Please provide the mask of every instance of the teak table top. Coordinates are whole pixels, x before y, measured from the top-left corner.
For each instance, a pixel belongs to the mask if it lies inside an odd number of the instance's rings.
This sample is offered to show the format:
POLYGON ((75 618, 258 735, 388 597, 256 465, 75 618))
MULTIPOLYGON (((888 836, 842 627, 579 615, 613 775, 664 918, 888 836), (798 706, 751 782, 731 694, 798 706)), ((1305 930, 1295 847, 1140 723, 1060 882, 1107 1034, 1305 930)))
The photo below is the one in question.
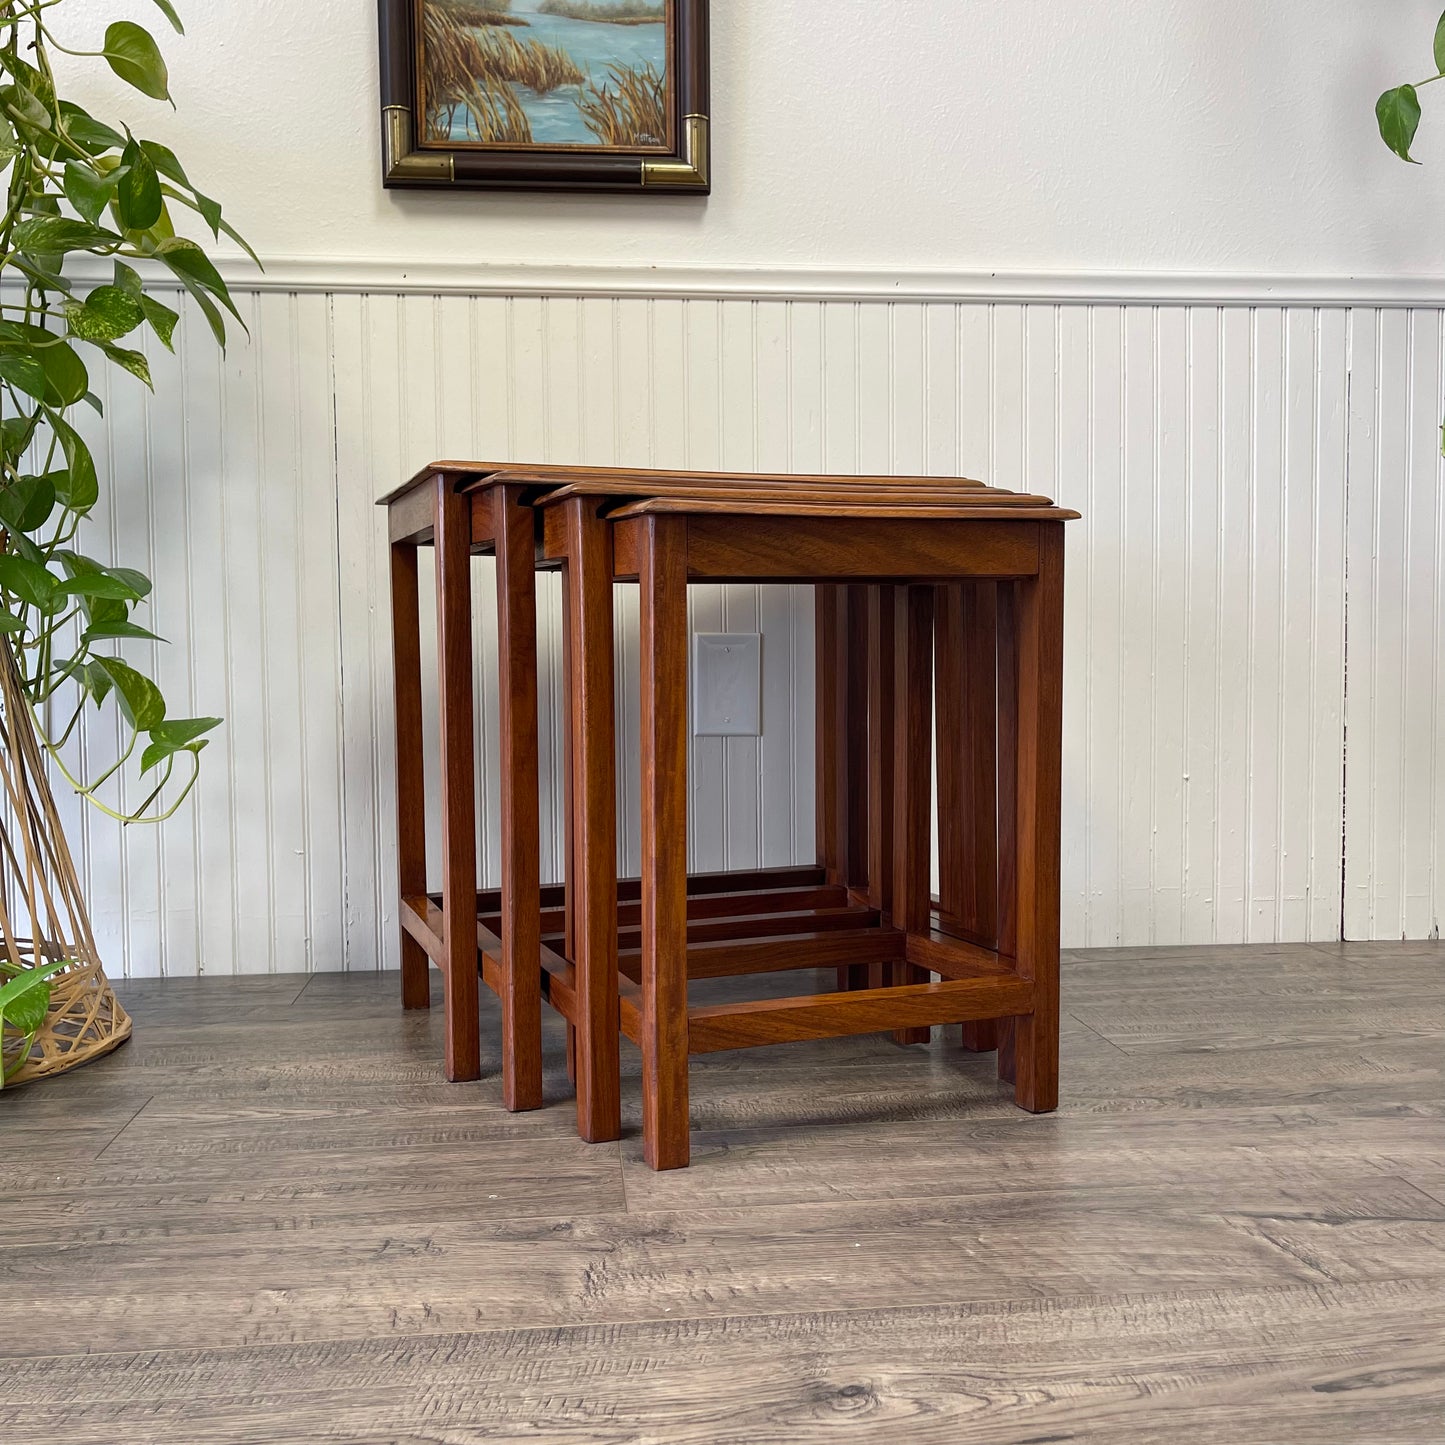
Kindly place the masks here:
POLYGON ((440 478, 453 477, 458 492, 477 498, 504 484, 537 493, 528 500, 540 507, 550 507, 574 497, 593 497, 611 505, 609 515, 617 519, 653 513, 866 517, 885 512, 892 516, 925 519, 1072 520, 1078 513, 1055 506, 1049 497, 994 488, 969 478, 866 476, 692 471, 561 465, 511 465, 482 462, 439 461, 429 464, 404 485, 382 499, 383 506, 402 502, 411 492, 440 478))

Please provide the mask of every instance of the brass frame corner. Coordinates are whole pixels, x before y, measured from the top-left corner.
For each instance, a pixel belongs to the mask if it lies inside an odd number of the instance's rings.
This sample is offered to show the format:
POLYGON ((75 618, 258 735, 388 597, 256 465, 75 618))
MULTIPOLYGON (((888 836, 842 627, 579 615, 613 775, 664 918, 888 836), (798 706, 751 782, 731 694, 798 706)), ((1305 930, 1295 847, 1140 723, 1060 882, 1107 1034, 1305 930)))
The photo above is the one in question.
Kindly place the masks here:
POLYGON ((450 152, 429 153, 417 150, 414 145, 413 120, 410 108, 400 105, 383 106, 383 153, 384 178, 387 182, 402 181, 455 182, 455 158, 450 152))
POLYGON ((710 186, 710 123, 707 115, 689 114, 684 119, 684 141, 681 159, 643 162, 641 180, 644 188, 684 187, 706 191, 710 186))

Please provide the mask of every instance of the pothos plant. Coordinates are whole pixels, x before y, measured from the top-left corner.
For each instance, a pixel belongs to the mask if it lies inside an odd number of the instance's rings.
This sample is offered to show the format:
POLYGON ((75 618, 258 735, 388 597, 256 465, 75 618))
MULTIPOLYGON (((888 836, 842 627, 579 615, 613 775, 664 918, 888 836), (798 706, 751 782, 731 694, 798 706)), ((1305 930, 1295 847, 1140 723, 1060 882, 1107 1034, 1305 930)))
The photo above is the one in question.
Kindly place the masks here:
MULTIPOLYGON (((1423 87, 1445 79, 1445 13, 1441 14, 1434 33, 1432 58, 1437 72, 1418 82, 1402 84, 1383 92, 1376 103, 1376 117, 1381 137, 1390 150, 1409 164, 1418 164, 1410 152, 1422 118, 1422 110, 1418 92, 1423 87)), ((1441 426, 1441 452, 1445 456, 1445 424, 1441 426)))
MULTIPOLYGON (((79 408, 104 410, 91 385, 92 368, 115 366, 151 387, 150 365, 135 339, 146 329, 171 350, 179 314, 146 289, 139 267, 161 268, 168 287, 189 292, 222 347, 226 339, 225 312, 240 320, 225 283, 201 245, 176 231, 177 216, 195 212, 216 240, 223 234, 250 250, 223 217, 220 205, 194 185, 174 152, 120 124, 110 124, 59 94, 52 62, 57 55, 95 60, 149 100, 170 101, 167 68, 155 38, 144 26, 125 20, 109 24, 99 49, 87 49, 61 38, 67 0, 0 0, 0 178, 9 172, 0 231, 0 646, 8 647, 43 750, 75 791, 120 823, 155 822, 171 816, 190 793, 215 718, 171 718, 157 683, 119 650, 122 643, 161 641, 135 617, 152 588, 146 575, 84 550, 85 520, 99 500, 98 468, 77 424, 79 408), (118 706, 126 739, 117 761, 97 777, 76 777, 64 754, 88 704, 118 706), (144 800, 135 809, 104 800, 100 791, 129 768, 141 777, 144 800)), ((30 1018, 48 993, 47 970, 27 969, 20 979, 0 960, 0 1019, 30 1018)), ((153 1, 177 34, 184 30, 171 0, 153 1)))
POLYGON ((1433 45, 1433 60, 1437 72, 1418 82, 1402 84, 1383 92, 1376 104, 1376 115, 1381 137, 1387 146, 1404 161, 1417 164, 1410 153, 1422 116, 1422 111, 1418 92, 1422 88, 1445 78, 1445 14, 1441 14, 1435 31, 1433 45))

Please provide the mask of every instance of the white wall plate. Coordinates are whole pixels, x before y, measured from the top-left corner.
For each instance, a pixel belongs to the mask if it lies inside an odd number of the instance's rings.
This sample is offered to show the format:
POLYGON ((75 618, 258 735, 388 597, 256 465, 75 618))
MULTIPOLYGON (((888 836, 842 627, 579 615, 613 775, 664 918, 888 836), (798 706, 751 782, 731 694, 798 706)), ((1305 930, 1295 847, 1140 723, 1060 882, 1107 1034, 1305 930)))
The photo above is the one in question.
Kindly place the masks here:
POLYGON ((693 674, 692 683, 694 736, 761 736, 761 634, 695 633, 693 641, 693 674))

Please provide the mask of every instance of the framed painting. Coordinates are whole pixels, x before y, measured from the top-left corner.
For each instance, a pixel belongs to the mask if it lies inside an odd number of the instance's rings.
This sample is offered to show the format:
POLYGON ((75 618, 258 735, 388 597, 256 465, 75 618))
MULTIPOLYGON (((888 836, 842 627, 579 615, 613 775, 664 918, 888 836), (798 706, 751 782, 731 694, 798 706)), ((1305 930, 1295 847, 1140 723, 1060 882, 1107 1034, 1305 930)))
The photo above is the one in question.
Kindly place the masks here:
POLYGON ((710 187, 708 0, 379 0, 380 18, 384 185, 393 188, 479 188, 708 194, 710 187))

